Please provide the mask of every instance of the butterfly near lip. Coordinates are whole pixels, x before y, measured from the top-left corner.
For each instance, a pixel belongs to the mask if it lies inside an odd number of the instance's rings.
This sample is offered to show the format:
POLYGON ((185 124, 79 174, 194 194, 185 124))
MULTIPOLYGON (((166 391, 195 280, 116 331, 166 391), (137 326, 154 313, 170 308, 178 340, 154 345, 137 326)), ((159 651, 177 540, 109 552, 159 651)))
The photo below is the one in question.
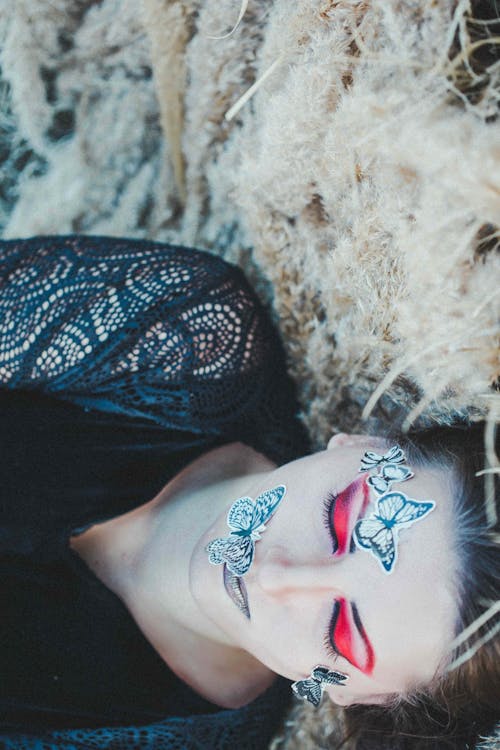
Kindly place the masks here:
POLYGON ((210 564, 217 565, 225 563, 229 571, 236 576, 243 576, 249 569, 253 560, 256 541, 260 540, 261 533, 265 530, 267 522, 275 512, 286 491, 286 487, 282 484, 259 495, 254 502, 250 497, 243 497, 238 499, 232 504, 227 517, 227 523, 230 530, 229 536, 224 538, 217 538, 209 543, 206 548, 210 564))

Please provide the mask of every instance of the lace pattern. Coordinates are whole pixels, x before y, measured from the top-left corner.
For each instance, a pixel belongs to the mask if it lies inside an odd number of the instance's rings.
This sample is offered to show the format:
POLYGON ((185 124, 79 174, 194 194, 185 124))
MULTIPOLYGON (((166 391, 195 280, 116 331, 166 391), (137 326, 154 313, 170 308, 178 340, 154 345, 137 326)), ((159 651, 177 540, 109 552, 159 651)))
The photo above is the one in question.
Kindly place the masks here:
POLYGON ((247 362, 252 354, 254 333, 246 330, 246 340, 241 348, 245 313, 250 304, 242 290, 234 289, 234 285, 215 258, 209 260, 197 251, 177 248, 175 254, 161 246, 138 249, 116 240, 101 250, 95 244, 81 238, 69 240, 55 254, 49 238, 44 238, 44 244, 33 247, 33 241, 3 242, 1 246, 3 266, 0 306, 4 327, 0 350, 0 376, 4 384, 16 382, 30 365, 29 379, 34 385, 41 382, 57 384, 60 377, 101 349, 100 344, 115 336, 127 326, 129 332, 139 327, 139 334, 125 352, 118 347, 106 369, 108 377, 160 365, 166 379, 171 379, 187 367, 196 375, 209 374, 218 377, 238 366, 236 356, 242 350, 241 362, 247 362), (157 319, 141 327, 145 311, 151 312, 154 305, 157 319), (213 301, 189 304, 203 289, 213 301), (170 307, 182 300, 186 303, 173 322, 170 307), (195 346, 190 350, 185 333, 195 346), (206 291, 206 283, 214 285, 206 291))
POLYGON ((1 274, 0 279, 0 386, 11 388, 36 388, 86 406, 151 419, 167 427, 183 429, 189 421, 189 430, 213 434, 234 433, 237 423, 241 429, 242 414, 252 408, 254 421, 265 414, 271 433, 282 418, 284 388, 289 421, 291 387, 286 385, 279 343, 263 311, 240 271, 215 257, 196 250, 143 241, 72 235, 0 241, 1 274))

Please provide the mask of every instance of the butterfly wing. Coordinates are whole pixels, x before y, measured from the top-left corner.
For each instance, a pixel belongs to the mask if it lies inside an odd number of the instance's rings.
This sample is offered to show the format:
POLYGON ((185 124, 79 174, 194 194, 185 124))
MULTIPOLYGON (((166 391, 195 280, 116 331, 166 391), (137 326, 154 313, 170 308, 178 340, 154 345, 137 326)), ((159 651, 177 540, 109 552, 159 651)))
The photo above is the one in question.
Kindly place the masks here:
POLYGON ((391 525, 396 525, 402 527, 408 526, 417 520, 428 514, 435 506, 434 501, 426 501, 422 502, 409 499, 404 493, 398 492, 389 492, 378 500, 378 514, 381 518, 391 522, 391 525))
POLYGON ((372 516, 367 519, 363 519, 356 524, 354 531, 354 535, 355 543, 360 547, 369 550, 376 558, 386 573, 390 573, 394 566, 397 556, 396 541, 393 531, 377 518, 372 516))
POLYGON ((293 683, 291 687, 294 693, 300 698, 308 701, 315 706, 318 706, 321 700, 322 694, 322 688, 320 682, 314 679, 309 678, 307 679, 298 681, 293 683))
POLYGON ((223 562, 225 562, 230 572, 237 576, 243 576, 249 569, 253 559, 254 551, 254 542, 251 536, 240 536, 230 535, 227 540, 228 543, 222 553, 223 562))
POLYGON ((384 523, 372 515, 357 522, 354 529, 354 538, 358 545, 366 549, 370 549, 372 545, 372 540, 379 532, 385 528, 384 523))
POLYGON ((396 523, 399 525, 403 525, 408 526, 417 520, 421 519, 434 509, 436 505, 434 501, 418 501, 406 499, 405 506, 397 513, 396 523))
POLYGON ((248 603, 248 598, 245 584, 241 576, 237 576, 228 570, 227 565, 224 565, 223 574, 224 585, 227 592, 233 601, 244 615, 250 620, 250 613, 248 603))
POLYGON ((383 457, 384 463, 390 464, 388 463, 397 464, 402 463, 405 459, 404 452, 398 445, 394 445, 383 457))
POLYGON ((383 457, 376 453, 372 451, 366 451, 363 456, 361 460, 360 472, 368 471, 376 467, 383 459, 383 457))
POLYGON ((380 495, 387 491, 390 487, 390 483, 380 475, 372 475, 367 480, 368 485, 372 487, 378 495, 380 495))
POLYGON ((395 537, 392 529, 384 528, 371 540, 371 551, 378 560, 386 573, 390 573, 394 566, 397 556, 397 550, 395 537))
POLYGON ((391 448, 387 453, 382 456, 372 451, 366 451, 361 460, 360 472, 367 471, 376 467, 382 464, 397 464, 402 463, 405 459, 404 453, 400 447, 396 445, 391 448))
POLYGON ((388 482, 402 482, 414 476, 413 472, 407 466, 399 465, 395 463, 389 463, 382 467, 381 476, 388 482))
POLYGON ((318 666, 313 669, 311 676, 323 683, 335 685, 341 684, 348 679, 348 675, 342 673, 335 670, 330 670, 326 667, 318 666))
POLYGON ((227 518, 227 523, 232 532, 246 533, 250 533, 252 526, 252 521, 255 509, 255 504, 250 497, 243 497, 236 500, 230 507, 227 518))
POLYGON ((224 553, 226 549, 230 543, 229 539, 223 538, 217 538, 212 541, 206 546, 205 550, 209 555, 209 561, 211 564, 218 565, 224 563, 224 553))
POLYGON ((269 520, 277 508, 284 496, 287 488, 283 485, 280 485, 270 490, 265 491, 257 497, 254 506, 254 510, 251 525, 251 529, 257 531, 269 520))

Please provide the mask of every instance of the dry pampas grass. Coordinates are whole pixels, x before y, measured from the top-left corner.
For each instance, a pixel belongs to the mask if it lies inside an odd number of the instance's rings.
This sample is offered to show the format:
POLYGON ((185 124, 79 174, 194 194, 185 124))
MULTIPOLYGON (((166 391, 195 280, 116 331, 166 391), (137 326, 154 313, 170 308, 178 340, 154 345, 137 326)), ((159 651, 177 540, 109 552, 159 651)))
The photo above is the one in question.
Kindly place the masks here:
POLYGON ((10 154, 5 175, 10 202, 4 200, 4 237, 75 231, 151 237, 209 248, 243 264, 273 308, 287 345, 292 372, 300 385, 304 416, 319 447, 334 429, 374 428, 382 420, 404 424, 451 421, 460 416, 496 415, 498 400, 492 385, 498 376, 498 255, 500 139, 492 118, 497 108, 499 69, 498 60, 481 70, 473 55, 490 48, 480 25, 472 26, 469 2, 297 2, 253 3, 145 0, 140 9, 130 0, 39 2, 34 10, 29 0, 20 0, 14 11, 1 15, 4 98, 11 107, 2 132, 10 154), (257 81, 258 87, 231 120, 225 117, 257 81))
MULTIPOLYGON (((1 84, 0 152, 4 162, 0 216, 4 237, 73 232, 143 237, 203 247, 241 264, 271 309, 286 344, 291 371, 298 384, 304 418, 318 447, 336 430, 379 429, 381 425, 449 423, 459 418, 488 418, 486 490, 499 463, 492 448, 494 427, 499 416, 499 325, 500 131, 497 120, 500 84, 499 23, 487 22, 486 4, 459 0, 273 0, 100 0, 18 0, 14 6, 0 8, 1 84)), ((344 717, 327 704, 315 716, 305 707, 296 708, 275 744, 279 748, 327 747, 329 734, 340 734, 344 717)))

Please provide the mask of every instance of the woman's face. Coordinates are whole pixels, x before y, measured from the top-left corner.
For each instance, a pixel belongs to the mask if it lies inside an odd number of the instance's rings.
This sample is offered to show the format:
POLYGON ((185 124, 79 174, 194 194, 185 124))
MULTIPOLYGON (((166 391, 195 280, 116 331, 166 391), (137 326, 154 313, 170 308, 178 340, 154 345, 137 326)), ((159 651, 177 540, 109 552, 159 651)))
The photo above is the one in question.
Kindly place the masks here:
POLYGON ((327 450, 274 469, 247 492, 254 499, 261 493, 283 483, 287 489, 284 497, 256 545, 254 560, 244 579, 251 619, 244 617, 223 587, 222 566, 210 566, 203 546, 216 537, 228 537, 227 509, 201 539, 194 558, 203 583, 194 593, 204 612, 238 645, 274 671, 294 681, 306 678, 317 664, 348 674, 346 685, 326 687, 331 699, 341 705, 384 702, 391 694, 399 694, 431 680, 453 637, 456 610, 453 580, 457 565, 453 543, 453 503, 446 472, 409 466, 415 476, 391 486, 417 502, 433 501, 436 508, 399 532, 395 565, 389 575, 370 551, 354 545, 352 536, 355 523, 375 510, 374 493, 366 485, 367 474, 359 474, 361 459, 366 450, 387 451, 387 445, 367 436, 337 436, 331 440, 327 450))

